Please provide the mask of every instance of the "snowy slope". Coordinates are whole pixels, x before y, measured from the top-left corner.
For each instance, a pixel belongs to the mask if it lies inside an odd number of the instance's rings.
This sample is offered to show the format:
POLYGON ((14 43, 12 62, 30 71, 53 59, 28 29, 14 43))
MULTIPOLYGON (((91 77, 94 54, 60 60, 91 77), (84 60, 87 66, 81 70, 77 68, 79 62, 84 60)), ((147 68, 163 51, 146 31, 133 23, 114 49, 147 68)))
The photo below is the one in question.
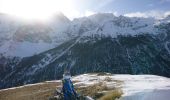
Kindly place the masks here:
POLYGON ((69 26, 70 20, 62 14, 61 13, 57 13, 49 22, 29 22, 17 19, 18 18, 12 18, 11 16, 3 14, 0 14, 0 53, 4 55, 4 56, 21 57, 25 57, 32 56, 35 54, 37 54, 53 48, 57 46, 65 41, 70 39, 67 34, 68 33, 64 33, 68 26, 69 26))
POLYGON ((165 19, 159 20, 152 18, 136 18, 138 17, 131 18, 123 16, 115 16, 110 13, 101 13, 86 17, 78 18, 71 21, 66 17, 62 14, 56 15, 52 20, 47 23, 35 22, 27 22, 15 20, 10 20, 6 17, 0 17, 0 32, 1 30, 0 39, 0 53, 3 60, 6 56, 6 61, 0 61, 0 65, 2 63, 0 80, 0 88, 5 88, 25 84, 39 82, 47 80, 58 79, 62 77, 61 73, 62 74, 65 67, 70 68, 74 75, 81 74, 85 72, 103 72, 127 74, 153 74, 165 76, 170 78, 170 54, 170 37, 169 30, 170 25, 167 20, 168 16, 165 21, 165 19), (18 60, 13 60, 16 56, 18 60))
POLYGON ((26 42, 18 42, 10 41, 6 42, 2 47, 1 45, 0 52, 3 52, 3 55, 6 56, 21 57, 27 57, 33 55, 38 54, 47 50, 54 48, 56 45, 57 47, 57 43, 53 44, 55 43, 45 43, 43 42, 33 43, 25 41, 26 42))
POLYGON ((150 75, 121 75, 117 75, 113 78, 124 81, 125 84, 123 86, 124 95, 121 100, 169 100, 170 90, 170 79, 158 76, 150 75))
MULTIPOLYGON (((82 89, 86 90, 86 88, 91 87, 89 86, 94 86, 89 89, 95 89, 95 87, 97 85, 104 84, 100 86, 106 85, 106 90, 101 91, 99 86, 98 88, 99 90, 100 91, 96 91, 95 94, 100 93, 107 93, 107 92, 115 90, 117 88, 123 90, 123 94, 121 96, 118 100, 169 100, 170 96, 170 79, 164 77, 152 75, 129 75, 125 74, 123 75, 104 73, 98 73, 94 74, 84 74, 72 77, 72 80, 76 89, 79 88, 79 91, 77 91, 79 94, 84 95, 89 95, 85 93, 86 91, 82 92, 84 93, 79 92, 82 89)), ((56 80, 52 81, 48 81, 40 83, 35 84, 31 84, 18 87, 16 87, 5 89, 0 90, 0 100, 2 99, 9 100, 24 100, 30 100, 30 98, 37 100, 46 100, 51 97, 54 96, 55 89, 61 89, 61 80, 56 80)), ((92 92, 94 90, 87 90, 90 95, 90 91, 92 92)))
POLYGON ((170 79, 168 78, 163 77, 159 76, 151 75, 109 75, 102 75, 98 76, 97 74, 85 74, 81 75, 74 77, 73 78, 74 81, 80 81, 74 84, 76 84, 76 85, 80 84, 80 87, 83 83, 86 86, 101 82, 105 82, 106 83, 108 87, 117 87, 116 82, 120 81, 124 82, 119 86, 121 87, 123 91, 123 96, 119 99, 122 100, 169 100, 170 96, 170 79), (109 77, 113 81, 106 81, 105 79, 109 77))
POLYGON ((40 53, 55 47, 59 44, 64 42, 81 35, 85 36, 94 36, 92 35, 106 36, 106 37, 110 36, 113 38, 117 37, 117 35, 124 35, 124 36, 128 35, 149 34, 157 34, 163 32, 158 27, 154 27, 162 23, 166 23, 170 22, 168 17, 163 19, 159 21, 153 18, 136 18, 138 17, 131 18, 123 16, 119 16, 117 17, 115 16, 111 13, 100 13, 92 15, 88 17, 77 18, 72 21, 71 21, 61 13, 57 13, 50 21, 45 23, 43 22, 25 22, 15 18, 12 19, 10 16, 1 14, 0 17, 0 53, 5 53, 6 56, 13 56, 26 57, 34 55, 32 54, 40 53), (32 46, 36 48, 40 48, 41 49, 31 50, 26 50, 27 47, 28 49, 31 45, 32 43, 32 46), (8 45, 12 45, 15 49, 16 50, 11 50, 8 45), (13 43, 17 42, 21 42, 16 44, 16 47, 13 43), (43 41, 43 43, 39 43, 39 41, 43 41), (23 44, 25 48, 23 50, 23 44), (10 53, 10 51, 13 51, 13 53, 10 53), (29 43, 24 43, 26 42, 31 42, 29 43), (44 49, 42 47, 45 45, 44 49), (18 51, 20 52, 22 53, 18 53, 18 51), (24 53, 29 52, 26 54, 24 53), (39 45, 42 44, 42 46, 39 45), (37 42, 37 47, 36 45, 37 42))
POLYGON ((101 21, 102 24, 94 31, 89 34, 88 34, 84 36, 88 36, 92 34, 102 35, 114 37, 117 37, 117 35, 124 35, 124 36, 128 35, 132 35, 147 34, 147 33, 151 34, 155 34, 159 33, 158 29, 156 27, 155 29, 155 24, 156 20, 152 18, 130 18, 122 16, 118 16, 120 17, 112 17, 112 20, 111 18, 107 20, 101 21))

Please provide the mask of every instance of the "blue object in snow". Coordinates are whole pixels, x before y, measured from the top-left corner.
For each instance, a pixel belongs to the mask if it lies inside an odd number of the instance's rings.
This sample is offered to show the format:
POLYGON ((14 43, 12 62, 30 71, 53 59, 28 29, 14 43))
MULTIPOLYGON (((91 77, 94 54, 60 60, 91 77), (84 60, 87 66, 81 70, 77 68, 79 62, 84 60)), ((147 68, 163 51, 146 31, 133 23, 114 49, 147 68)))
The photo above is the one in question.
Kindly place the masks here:
POLYGON ((72 82, 70 78, 70 77, 72 77, 67 75, 66 77, 66 74, 63 78, 63 88, 64 100, 76 100, 77 99, 77 95, 75 90, 74 89, 73 83, 72 82))

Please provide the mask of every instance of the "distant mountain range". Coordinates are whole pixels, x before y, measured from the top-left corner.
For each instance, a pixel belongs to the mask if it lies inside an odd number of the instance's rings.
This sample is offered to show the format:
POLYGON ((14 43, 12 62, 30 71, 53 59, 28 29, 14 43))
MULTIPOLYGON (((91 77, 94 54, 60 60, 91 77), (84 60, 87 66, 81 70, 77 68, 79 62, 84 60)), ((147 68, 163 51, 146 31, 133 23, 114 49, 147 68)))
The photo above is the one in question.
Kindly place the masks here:
POLYGON ((147 18, 130 17, 120 16, 115 16, 110 13, 103 13, 95 14, 91 16, 87 17, 77 18, 71 21, 61 13, 57 13, 49 22, 27 22, 7 15, 1 14, 0 17, 0 88, 4 88, 26 84, 30 83, 34 83, 43 81, 57 79, 61 79, 64 69, 71 69, 72 76, 73 75, 92 72, 106 72, 118 74, 152 74, 170 77, 170 15, 163 19, 147 18))

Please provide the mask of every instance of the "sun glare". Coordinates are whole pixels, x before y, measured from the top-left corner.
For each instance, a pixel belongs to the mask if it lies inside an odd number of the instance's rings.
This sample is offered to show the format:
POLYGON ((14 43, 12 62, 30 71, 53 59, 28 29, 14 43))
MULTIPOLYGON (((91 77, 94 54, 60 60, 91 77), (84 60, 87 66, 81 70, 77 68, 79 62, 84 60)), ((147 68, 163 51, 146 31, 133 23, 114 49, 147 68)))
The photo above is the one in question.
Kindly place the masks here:
POLYGON ((38 20, 46 20, 48 19, 57 12, 61 12, 65 13, 70 12, 69 10, 73 9, 73 4, 72 6, 71 0, 3 0, 1 6, 0 4, 1 8, 1 12, 16 16, 20 18, 26 19, 29 20, 35 19, 38 20))

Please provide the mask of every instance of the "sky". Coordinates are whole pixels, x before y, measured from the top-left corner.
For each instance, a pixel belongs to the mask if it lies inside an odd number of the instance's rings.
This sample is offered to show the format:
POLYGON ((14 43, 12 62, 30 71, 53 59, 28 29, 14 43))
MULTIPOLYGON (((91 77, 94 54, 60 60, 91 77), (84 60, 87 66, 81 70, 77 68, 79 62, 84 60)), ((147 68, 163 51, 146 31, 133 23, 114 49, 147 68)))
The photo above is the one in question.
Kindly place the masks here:
POLYGON ((81 2, 77 4, 79 4, 79 8, 76 8, 80 11, 78 12, 84 12, 84 15, 86 15, 98 12, 108 12, 116 14, 114 15, 118 15, 137 16, 142 16, 146 17, 149 16, 153 17, 154 16, 158 17, 168 14, 170 14, 170 0, 75 0, 75 2, 79 2, 77 1, 81 2))
POLYGON ((170 0, 0 0, 0 12, 3 13, 7 13, 20 16, 27 17, 38 17, 42 16, 46 17, 51 14, 56 12, 59 11, 63 12, 65 15, 71 19, 78 17, 87 16, 91 15, 95 13, 112 13, 118 16, 119 15, 123 15, 131 17, 137 16, 142 17, 162 17, 167 15, 170 14, 170 0))

